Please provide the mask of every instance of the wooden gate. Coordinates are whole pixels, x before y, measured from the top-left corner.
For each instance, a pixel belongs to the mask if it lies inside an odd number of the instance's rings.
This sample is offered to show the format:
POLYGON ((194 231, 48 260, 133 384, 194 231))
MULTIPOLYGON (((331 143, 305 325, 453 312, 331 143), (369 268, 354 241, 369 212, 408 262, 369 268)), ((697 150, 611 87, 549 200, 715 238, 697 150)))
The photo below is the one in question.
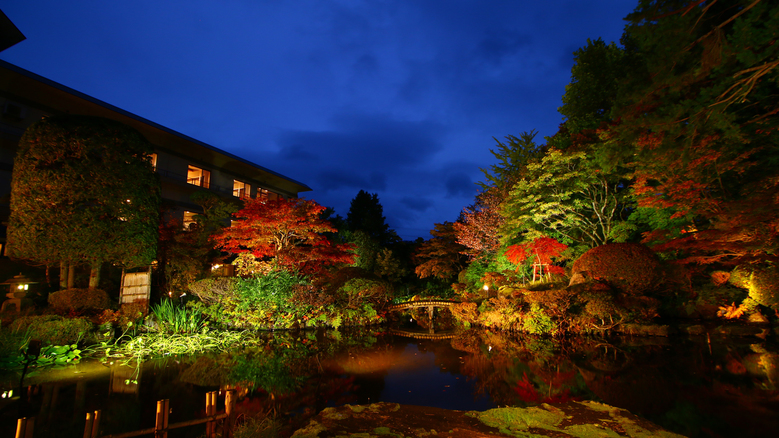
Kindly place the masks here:
POLYGON ((122 285, 120 293, 120 304, 126 304, 141 301, 146 301, 147 303, 150 298, 151 278, 151 268, 147 272, 123 273, 122 278, 122 285))

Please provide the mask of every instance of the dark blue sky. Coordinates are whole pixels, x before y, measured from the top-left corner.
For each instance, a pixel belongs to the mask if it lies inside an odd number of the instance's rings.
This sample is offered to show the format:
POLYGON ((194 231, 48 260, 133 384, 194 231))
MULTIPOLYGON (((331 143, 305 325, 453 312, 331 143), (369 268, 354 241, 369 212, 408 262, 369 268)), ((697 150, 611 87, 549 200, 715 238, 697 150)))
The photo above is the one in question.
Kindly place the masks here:
POLYGON ((618 41, 624 26, 622 19, 637 5, 631 0, 463 1, 389 0, 385 1, 291 0, 145 0, 119 1, 5 0, 1 8, 28 39, 1 53, 1 59, 288 176, 314 188, 301 196, 332 207, 345 218, 351 201, 360 189, 378 194, 389 224, 403 239, 428 238, 434 223, 456 220, 462 208, 472 203, 484 169, 496 161, 488 151, 496 145, 493 139, 538 129, 540 138, 554 134, 562 118, 557 112, 573 62, 572 53, 590 38, 618 41))

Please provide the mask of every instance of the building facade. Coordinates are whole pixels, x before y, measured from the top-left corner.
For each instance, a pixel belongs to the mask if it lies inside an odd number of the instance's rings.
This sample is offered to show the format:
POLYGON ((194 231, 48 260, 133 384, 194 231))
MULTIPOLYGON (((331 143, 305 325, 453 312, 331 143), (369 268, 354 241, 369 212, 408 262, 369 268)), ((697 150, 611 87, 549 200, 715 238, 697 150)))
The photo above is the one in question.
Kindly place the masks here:
POLYGON ((4 223, 1 243, 5 246, 4 231, 10 211, 10 192, 14 158, 20 138, 28 126, 46 116, 61 114, 88 115, 112 119, 133 127, 154 145, 155 152, 151 159, 160 178, 163 203, 168 207, 167 214, 180 219, 186 224, 193 221, 192 216, 201 212, 200 207, 190 201, 191 194, 200 191, 208 191, 226 199, 239 200, 246 197, 268 199, 297 197, 300 192, 311 190, 307 185, 234 155, 42 77, 4 61, 0 61, 0 220, 4 223))

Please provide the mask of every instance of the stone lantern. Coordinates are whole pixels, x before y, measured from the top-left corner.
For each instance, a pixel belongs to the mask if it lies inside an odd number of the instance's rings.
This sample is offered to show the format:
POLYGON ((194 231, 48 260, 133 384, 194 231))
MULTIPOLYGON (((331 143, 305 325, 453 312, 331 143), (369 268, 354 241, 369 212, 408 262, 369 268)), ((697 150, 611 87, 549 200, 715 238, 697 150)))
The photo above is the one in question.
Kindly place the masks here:
POLYGON ((19 312, 25 308, 33 307, 32 300, 26 297, 28 291, 31 284, 37 284, 20 273, 20 274, 0 284, 5 285, 9 285, 10 291, 6 296, 8 299, 4 301, 0 310, 1 311, 5 311, 10 307, 15 306, 15 310, 19 312))

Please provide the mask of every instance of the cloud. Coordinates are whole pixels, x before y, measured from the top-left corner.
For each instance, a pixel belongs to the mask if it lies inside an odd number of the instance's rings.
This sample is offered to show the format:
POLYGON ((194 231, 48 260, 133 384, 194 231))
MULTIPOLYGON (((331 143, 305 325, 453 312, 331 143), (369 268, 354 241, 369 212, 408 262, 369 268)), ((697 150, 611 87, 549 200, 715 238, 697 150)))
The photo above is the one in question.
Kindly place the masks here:
POLYGON ((404 196, 400 201, 403 205, 414 211, 423 212, 427 210, 432 207, 433 203, 429 198, 425 197, 416 197, 404 196))

